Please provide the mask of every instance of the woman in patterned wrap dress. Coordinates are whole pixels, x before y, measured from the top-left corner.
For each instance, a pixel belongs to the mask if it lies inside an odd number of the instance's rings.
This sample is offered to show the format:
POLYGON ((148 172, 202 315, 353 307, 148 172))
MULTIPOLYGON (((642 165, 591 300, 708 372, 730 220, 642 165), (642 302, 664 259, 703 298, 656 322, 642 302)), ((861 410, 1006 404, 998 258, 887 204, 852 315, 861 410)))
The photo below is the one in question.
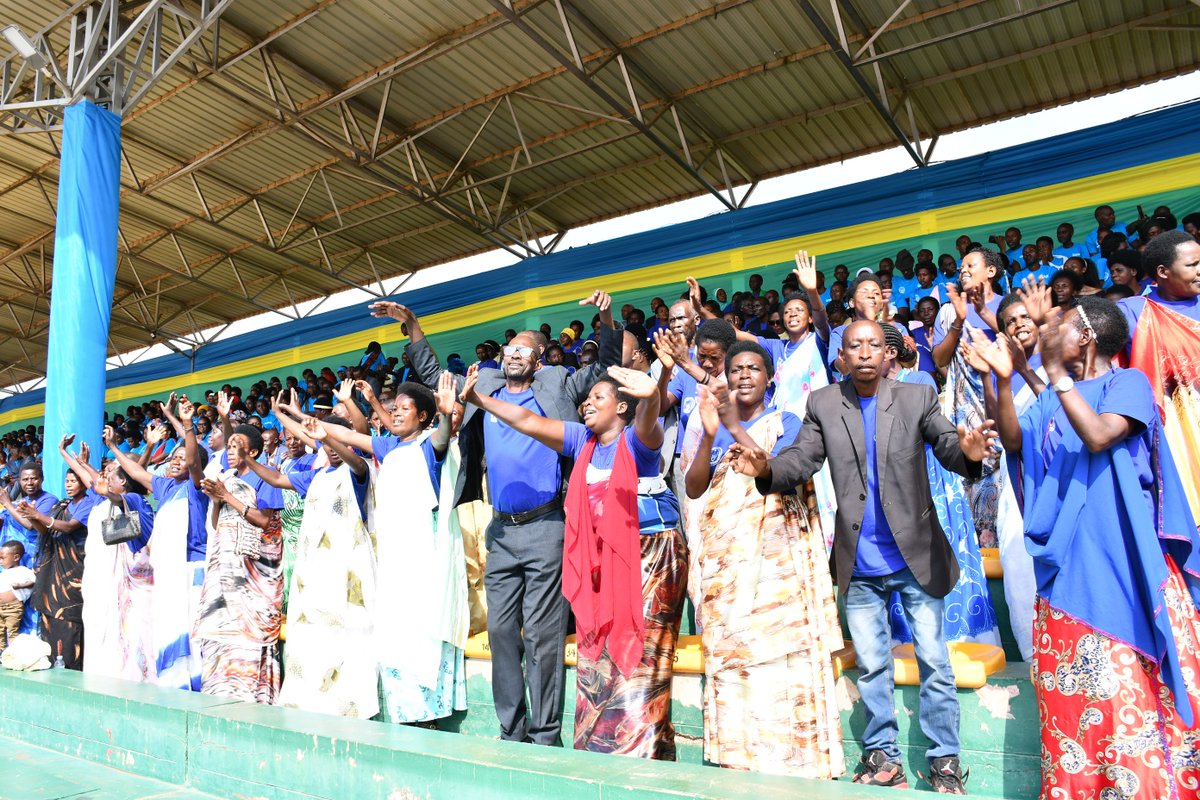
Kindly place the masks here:
POLYGON ((474 372, 469 373, 463 392, 465 398, 499 420, 575 461, 565 504, 563 590, 576 614, 578 646, 574 743, 575 749, 667 760, 676 758, 675 736, 670 717, 672 671, 687 577, 687 549, 679 524, 678 502, 659 475, 663 431, 658 419, 659 397, 657 382, 650 375, 614 366, 592 386, 581 407, 583 424, 542 417, 513 404, 474 393, 474 372))
POLYGON ((796 493, 759 495, 753 480, 731 470, 730 450, 735 444, 757 447, 775 453, 795 440, 801 421, 791 413, 767 409, 763 399, 773 370, 770 356, 758 343, 738 342, 726 353, 726 387, 713 383, 701 389, 699 412, 704 430, 697 457, 692 462, 686 477, 688 496, 699 497, 707 490, 707 501, 700 523, 700 551, 694 554, 701 580, 699 609, 706 678, 704 701, 705 759, 729 768, 829 779, 844 773, 839 715, 836 703, 831 653, 842 646, 827 555, 814 498, 801 487, 796 493), (711 451, 711 460, 698 456, 711 451))
POLYGON ((207 479, 202 482, 203 491, 212 499, 214 532, 208 545, 208 562, 193 638, 201 643, 203 693, 263 704, 274 704, 281 681, 278 652, 283 587, 282 540, 278 510, 283 506, 279 491, 251 472, 247 461, 255 459, 262 448, 261 433, 253 426, 241 425, 230 435, 225 453, 229 469, 219 480, 207 479))

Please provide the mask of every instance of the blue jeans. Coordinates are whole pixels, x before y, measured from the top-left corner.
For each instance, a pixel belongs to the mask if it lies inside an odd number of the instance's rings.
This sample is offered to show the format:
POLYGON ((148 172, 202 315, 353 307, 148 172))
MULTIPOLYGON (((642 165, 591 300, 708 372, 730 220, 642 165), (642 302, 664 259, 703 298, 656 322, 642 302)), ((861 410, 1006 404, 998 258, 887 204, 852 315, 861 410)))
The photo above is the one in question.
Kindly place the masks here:
POLYGON ((932 743, 926 754, 929 759, 959 754, 959 711, 954 677, 943 632, 943 600, 931 596, 923 590, 909 569, 904 569, 891 575, 875 577, 854 577, 850 580, 845 600, 846 614, 860 672, 858 689, 865 704, 866 720, 863 750, 883 750, 890 760, 900 761, 894 701, 894 682, 890 627, 888 620, 888 601, 893 590, 899 592, 906 618, 913 634, 915 653, 920 673, 919 712, 920 727, 932 743))

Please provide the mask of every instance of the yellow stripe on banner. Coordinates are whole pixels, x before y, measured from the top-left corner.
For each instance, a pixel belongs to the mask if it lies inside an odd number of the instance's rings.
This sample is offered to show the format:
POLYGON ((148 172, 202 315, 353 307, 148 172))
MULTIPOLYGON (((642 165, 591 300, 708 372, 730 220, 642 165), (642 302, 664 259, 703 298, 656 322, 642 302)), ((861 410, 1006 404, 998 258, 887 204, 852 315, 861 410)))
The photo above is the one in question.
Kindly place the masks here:
MULTIPOLYGON (((422 317, 422 327, 428 335, 452 331, 579 299, 599 287, 615 294, 681 281, 687 274, 701 279, 789 261, 800 246, 816 254, 862 248, 959 229, 976 229, 1021 219, 1194 187, 1200 170, 1200 153, 1033 189, 760 244, 713 253, 627 271, 539 287, 422 317)), ((406 340, 397 324, 389 324, 184 375, 107 389, 105 403, 168 393, 182 384, 223 383, 241 376, 276 370, 349 352, 374 339, 384 345, 406 340)), ((41 418, 45 407, 41 403, 0 413, 0 425, 41 418)))

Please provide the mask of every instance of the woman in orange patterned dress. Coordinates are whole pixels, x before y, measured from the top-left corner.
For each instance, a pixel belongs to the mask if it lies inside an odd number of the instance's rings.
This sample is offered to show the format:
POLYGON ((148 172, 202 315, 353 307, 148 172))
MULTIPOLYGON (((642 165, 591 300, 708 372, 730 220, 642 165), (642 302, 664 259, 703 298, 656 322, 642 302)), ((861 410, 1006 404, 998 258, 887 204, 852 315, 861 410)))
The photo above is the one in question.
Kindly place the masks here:
POLYGON ((696 612, 701 625, 706 678, 704 704, 705 759, 723 767, 828 779, 845 772, 839 716, 835 697, 832 652, 842 646, 827 553, 814 498, 801 487, 794 493, 761 495, 753 479, 733 472, 727 450, 735 443, 776 453, 796 438, 801 420, 793 414, 766 408, 763 398, 774 370, 770 356, 758 343, 738 342, 726 354, 727 391, 714 388, 721 398, 702 387, 699 409, 704 429, 698 452, 686 476, 688 496, 698 498, 707 490, 707 502, 700 521, 700 547, 697 553, 701 603, 696 612))

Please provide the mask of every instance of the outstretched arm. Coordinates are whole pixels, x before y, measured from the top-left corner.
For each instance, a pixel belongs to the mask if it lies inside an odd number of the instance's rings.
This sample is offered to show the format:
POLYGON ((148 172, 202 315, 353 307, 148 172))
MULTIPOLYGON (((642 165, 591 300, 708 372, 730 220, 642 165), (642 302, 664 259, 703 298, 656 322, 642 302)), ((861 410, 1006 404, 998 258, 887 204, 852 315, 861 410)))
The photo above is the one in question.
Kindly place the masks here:
POLYGON ((446 371, 440 376, 437 390, 435 394, 435 400, 439 418, 437 427, 431 437, 431 445, 440 458, 447 450, 451 434, 452 423, 451 418, 458 400, 458 395, 453 373, 446 371))
POLYGON ((195 487, 199 488, 204 476, 199 457, 199 447, 196 437, 193 422, 195 410, 194 405, 184 394, 179 400, 179 418, 177 419, 168 412, 168 417, 184 441, 185 455, 185 462, 188 467, 190 477, 195 487))
POLYGON ((608 374, 621 383, 620 393, 640 400, 635 412, 634 432, 640 442, 647 447, 653 449, 661 448, 664 434, 659 418, 659 394, 657 382, 649 375, 635 370, 618 367, 609 367, 608 374))
POLYGON ((327 435, 325 427, 317 419, 307 416, 304 421, 304 426, 314 440, 320 441, 327 447, 336 453, 355 475, 361 478, 367 473, 367 466, 366 461, 352 449, 341 442, 327 435))
POLYGON ((369 434, 369 427, 366 419, 352 398, 353 391, 355 387, 355 381, 348 379, 341 382, 335 391, 335 398, 346 408, 349 420, 354 430, 360 433, 369 434))
POLYGON ((271 468, 259 463, 257 460, 248 458, 244 460, 250 470, 268 484, 276 488, 283 489, 292 489, 294 488, 289 478, 285 475, 271 468))
POLYGON ((129 477, 148 490, 152 487, 152 475, 142 464, 134 460, 115 446, 115 433, 112 426, 106 426, 102 438, 104 443, 113 453, 118 463, 129 477))
POLYGON ((540 416, 521 407, 490 396, 480 394, 476 391, 477 373, 476 365, 472 365, 468 370, 468 375, 461 394, 466 401, 476 405, 486 413, 490 413, 517 431, 534 439, 557 452, 561 452, 564 444, 565 427, 563 421, 540 416))
POLYGON ((700 387, 698 391, 698 402, 694 413, 699 414, 702 427, 702 435, 695 455, 685 476, 685 490, 689 499, 697 499, 703 495, 710 485, 712 473, 711 458, 715 436, 719 426, 719 417, 716 400, 706 388, 700 387))

